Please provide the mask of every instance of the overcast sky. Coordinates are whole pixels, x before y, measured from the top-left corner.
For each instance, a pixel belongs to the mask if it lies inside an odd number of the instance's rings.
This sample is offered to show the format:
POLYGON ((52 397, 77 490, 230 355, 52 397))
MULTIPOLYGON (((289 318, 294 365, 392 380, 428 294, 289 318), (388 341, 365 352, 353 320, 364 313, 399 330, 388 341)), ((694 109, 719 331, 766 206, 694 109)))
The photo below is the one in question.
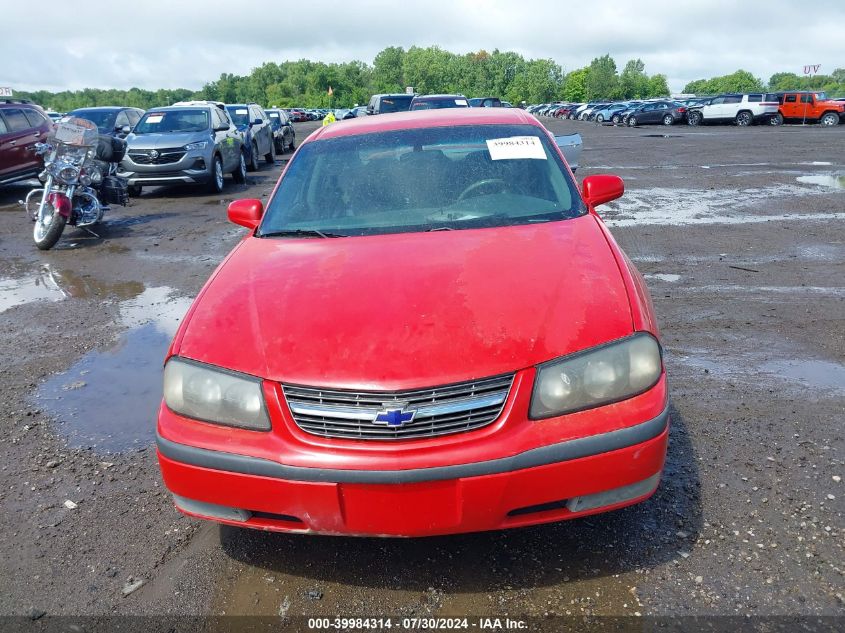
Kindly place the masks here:
POLYGON ((180 0, 107 3, 77 0, 70 4, 47 0, 35 12, 29 2, 5 2, 1 14, 5 25, 0 42, 0 85, 20 90, 141 87, 198 89, 224 72, 244 74, 264 62, 303 59, 330 62, 361 60, 371 64, 376 53, 387 46, 437 45, 452 52, 512 50, 530 58, 551 58, 568 71, 587 65, 595 57, 609 52, 621 70, 628 59, 641 57, 649 74, 665 73, 672 91, 680 91, 689 80, 725 74, 742 67, 765 81, 776 71, 802 72, 805 64, 821 64, 821 74, 845 65, 845 4, 840 0, 745 0, 692 2, 684 0, 661 2, 564 2, 553 0, 430 0, 258 2, 180 0))

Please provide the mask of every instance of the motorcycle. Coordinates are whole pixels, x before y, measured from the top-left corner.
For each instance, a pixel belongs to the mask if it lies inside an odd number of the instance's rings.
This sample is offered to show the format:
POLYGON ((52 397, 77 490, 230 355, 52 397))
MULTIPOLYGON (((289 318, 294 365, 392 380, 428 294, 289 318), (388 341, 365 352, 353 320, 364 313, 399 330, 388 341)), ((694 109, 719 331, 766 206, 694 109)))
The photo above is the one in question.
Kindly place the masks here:
POLYGON ((117 166, 125 153, 126 144, 123 140, 99 134, 96 125, 88 120, 71 117, 59 121, 45 143, 35 143, 35 152, 44 158, 44 169, 38 178, 45 186, 29 192, 23 204, 30 218, 35 222, 33 236, 36 246, 41 250, 49 250, 58 242, 66 224, 79 227, 98 237, 89 227, 100 222, 111 204, 127 205, 128 199, 128 181, 116 176, 117 166))

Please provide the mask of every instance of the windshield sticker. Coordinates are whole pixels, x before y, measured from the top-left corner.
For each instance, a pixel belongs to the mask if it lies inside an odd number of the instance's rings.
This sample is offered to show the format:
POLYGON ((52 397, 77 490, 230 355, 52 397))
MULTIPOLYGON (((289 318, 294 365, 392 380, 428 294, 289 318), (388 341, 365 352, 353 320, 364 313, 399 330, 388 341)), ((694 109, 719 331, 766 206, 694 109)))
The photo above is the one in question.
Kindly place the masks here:
POLYGON ((237 109, 236 108, 235 113, 239 115, 248 114, 248 110, 246 109, 237 109))
POLYGON ((540 139, 533 136, 517 136, 513 137, 486 140, 486 143, 492 160, 527 159, 547 159, 546 154, 540 139))
POLYGON ((465 99, 455 99, 455 104, 459 106, 466 106, 468 105, 468 101, 465 99))
POLYGON ((155 114, 153 115, 149 115, 147 118, 146 123, 151 124, 156 124, 161 122, 164 116, 163 114, 155 114))

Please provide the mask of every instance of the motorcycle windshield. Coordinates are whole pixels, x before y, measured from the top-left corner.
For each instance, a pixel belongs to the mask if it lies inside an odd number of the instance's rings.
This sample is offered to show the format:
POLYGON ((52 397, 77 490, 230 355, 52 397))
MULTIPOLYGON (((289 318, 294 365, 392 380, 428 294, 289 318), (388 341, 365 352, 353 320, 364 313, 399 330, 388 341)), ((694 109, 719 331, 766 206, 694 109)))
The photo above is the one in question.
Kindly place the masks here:
POLYGON ((52 136, 58 144, 61 144, 79 148, 86 147, 93 147, 97 144, 98 136, 98 129, 96 124, 86 119, 75 117, 65 117, 57 123, 53 132, 52 136))

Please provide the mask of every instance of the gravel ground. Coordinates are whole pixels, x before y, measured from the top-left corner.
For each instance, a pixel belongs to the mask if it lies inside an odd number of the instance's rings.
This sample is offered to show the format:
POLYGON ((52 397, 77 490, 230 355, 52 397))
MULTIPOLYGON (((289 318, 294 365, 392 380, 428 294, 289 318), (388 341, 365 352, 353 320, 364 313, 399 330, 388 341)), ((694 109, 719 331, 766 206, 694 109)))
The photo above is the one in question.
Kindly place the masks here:
MULTIPOLYGON (((615 236, 648 279, 662 330, 671 385, 673 423, 666 474, 657 495, 637 507, 571 522, 502 532, 418 540, 388 540, 290 536, 224 528, 179 516, 162 486, 152 445, 162 355, 183 311, 242 232, 225 220, 226 203, 237 197, 267 197, 288 154, 216 197, 194 189, 157 188, 108 214, 96 237, 68 228, 56 250, 41 254, 31 242, 31 225, 16 205, 28 186, 0 188, 0 571, 0 615, 154 614, 373 615, 639 615, 668 614, 845 615, 843 571, 845 359, 845 128, 785 127, 620 128, 543 120, 556 133, 579 131, 585 140, 579 175, 612 172, 626 179, 627 196, 600 209, 615 236)), ((315 124, 301 124, 296 135, 302 140, 315 124)))

